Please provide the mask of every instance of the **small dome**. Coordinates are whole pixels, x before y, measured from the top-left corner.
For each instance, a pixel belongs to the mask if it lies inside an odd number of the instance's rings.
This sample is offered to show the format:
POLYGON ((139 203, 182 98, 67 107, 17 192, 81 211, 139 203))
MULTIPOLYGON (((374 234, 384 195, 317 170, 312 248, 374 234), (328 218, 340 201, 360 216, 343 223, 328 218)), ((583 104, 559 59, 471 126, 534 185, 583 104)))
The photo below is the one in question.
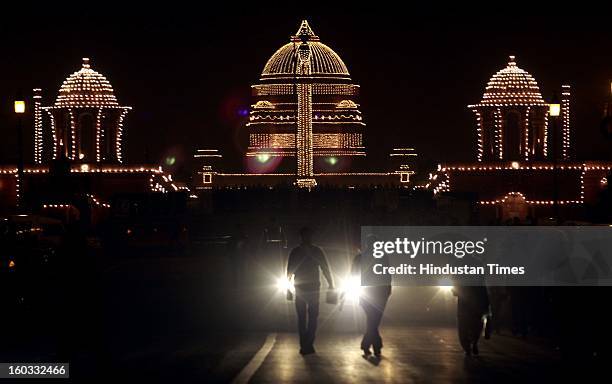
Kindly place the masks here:
POLYGON ((88 57, 83 59, 82 66, 80 70, 72 74, 65 80, 60 88, 58 96, 55 103, 56 107, 90 107, 113 106, 119 106, 111 85, 103 75, 91 69, 88 57))
POLYGON ((521 105, 525 106, 536 105, 544 105, 546 104, 541 95, 538 84, 532 75, 517 66, 514 56, 509 56, 509 61, 507 66, 492 76, 488 83, 482 99, 479 105, 493 106, 498 105, 521 105))
POLYGON ((308 44, 312 53, 311 58, 311 75, 331 75, 349 77, 348 69, 340 57, 329 47, 319 41, 319 37, 314 34, 307 21, 303 20, 297 34, 291 37, 291 41, 280 48, 273 54, 266 64, 262 73, 262 79, 272 77, 276 77, 284 75, 295 75, 298 52, 298 48, 301 43, 308 44))

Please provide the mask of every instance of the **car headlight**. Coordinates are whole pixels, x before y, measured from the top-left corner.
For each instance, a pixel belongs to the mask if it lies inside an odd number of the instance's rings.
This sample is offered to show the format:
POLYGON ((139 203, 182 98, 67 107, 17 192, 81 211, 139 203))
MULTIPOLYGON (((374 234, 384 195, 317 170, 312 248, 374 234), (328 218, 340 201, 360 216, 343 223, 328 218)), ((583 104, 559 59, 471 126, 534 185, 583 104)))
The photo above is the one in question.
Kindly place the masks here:
POLYGON ((438 288, 441 293, 445 293, 447 294, 452 293, 453 287, 453 283, 451 279, 445 278, 439 281, 440 286, 439 284, 438 288))
POLYGON ((439 291, 445 293, 451 293, 453 288, 453 286, 443 285, 442 286, 438 286, 439 291))
POLYGON ((289 279, 286 277, 281 277, 277 279, 277 284, 276 284, 279 291, 280 292, 285 292, 289 290, 293 293, 295 292, 295 288, 293 282, 289 279))
POLYGON ((339 286, 340 292, 344 298, 353 301, 358 301, 363 292, 363 289, 361 285, 361 281, 360 276, 349 276, 341 281, 339 286))

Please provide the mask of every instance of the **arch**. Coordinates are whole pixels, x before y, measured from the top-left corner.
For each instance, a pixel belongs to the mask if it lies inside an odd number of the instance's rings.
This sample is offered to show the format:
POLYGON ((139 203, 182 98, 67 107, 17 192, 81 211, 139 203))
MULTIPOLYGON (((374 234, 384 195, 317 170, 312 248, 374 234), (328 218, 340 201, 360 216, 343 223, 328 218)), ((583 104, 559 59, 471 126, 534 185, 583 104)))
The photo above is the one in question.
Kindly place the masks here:
POLYGON ((490 160, 495 158, 496 154, 495 141, 496 143, 496 130, 497 128, 495 122, 496 117, 494 110, 487 110, 483 116, 482 125, 482 133, 483 155, 483 160, 490 160))
POLYGON ((523 136, 521 114, 517 111, 513 110, 507 112, 504 120, 503 129, 503 139, 504 150, 503 150, 505 159, 510 160, 520 160, 522 152, 523 144, 522 140, 523 136))
POLYGON ((526 219, 529 214, 529 207, 528 202, 523 194, 519 192, 510 192, 504 196, 501 200, 502 219, 505 220, 513 219, 517 218, 521 220, 526 219))
POLYGON ((78 115, 77 130, 78 133, 77 158, 84 162, 92 162, 96 161, 96 117, 91 113, 85 112, 78 115))

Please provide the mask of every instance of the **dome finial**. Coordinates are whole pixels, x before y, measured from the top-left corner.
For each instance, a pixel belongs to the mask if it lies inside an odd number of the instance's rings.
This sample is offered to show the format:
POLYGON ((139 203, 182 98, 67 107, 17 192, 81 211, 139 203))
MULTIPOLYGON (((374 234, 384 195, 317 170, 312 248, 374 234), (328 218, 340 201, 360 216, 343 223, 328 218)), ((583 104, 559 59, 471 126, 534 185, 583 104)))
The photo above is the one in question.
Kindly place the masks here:
POLYGON ((307 20, 305 18, 301 23, 300 27, 296 33, 292 38, 292 40, 300 40, 304 42, 309 40, 312 41, 318 40, 318 38, 313 31, 310 26, 307 20))
POLYGON ((508 65, 511 66, 516 66, 516 64, 515 55, 511 55, 510 54, 509 59, 508 65))
POLYGON ((90 68, 89 58, 85 57, 83 58, 82 59, 82 67, 85 68, 90 68))

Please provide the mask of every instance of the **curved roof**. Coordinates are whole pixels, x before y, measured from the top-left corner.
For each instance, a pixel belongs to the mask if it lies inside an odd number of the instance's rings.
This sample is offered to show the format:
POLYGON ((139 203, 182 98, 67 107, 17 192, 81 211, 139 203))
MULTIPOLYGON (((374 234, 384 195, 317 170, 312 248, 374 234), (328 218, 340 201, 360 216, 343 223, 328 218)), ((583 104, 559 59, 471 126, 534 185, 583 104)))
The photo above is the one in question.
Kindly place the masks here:
POLYGON ((546 105, 546 104, 540 92, 538 84, 531 74, 516 65, 515 56, 509 56, 509 61, 506 67, 494 74, 489 81, 487 85, 481 101, 477 106, 521 105, 546 105))
POLYGON ((264 67, 262 74, 262 78, 283 76, 296 74, 296 65, 298 61, 298 47, 302 44, 307 44, 311 50, 310 66, 310 75, 332 75, 345 77, 349 76, 348 69, 338 54, 334 52, 331 48, 321 42, 318 36, 314 34, 307 21, 303 20, 299 29, 295 35, 291 37, 291 41, 280 48, 273 54, 264 67))
POLYGON ((88 58, 83 58, 81 69, 73 73, 65 80, 60 88, 55 104, 56 107, 89 107, 112 106, 119 106, 111 85, 105 77, 101 74, 92 69, 88 58))

